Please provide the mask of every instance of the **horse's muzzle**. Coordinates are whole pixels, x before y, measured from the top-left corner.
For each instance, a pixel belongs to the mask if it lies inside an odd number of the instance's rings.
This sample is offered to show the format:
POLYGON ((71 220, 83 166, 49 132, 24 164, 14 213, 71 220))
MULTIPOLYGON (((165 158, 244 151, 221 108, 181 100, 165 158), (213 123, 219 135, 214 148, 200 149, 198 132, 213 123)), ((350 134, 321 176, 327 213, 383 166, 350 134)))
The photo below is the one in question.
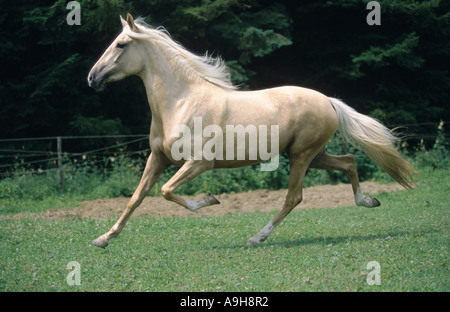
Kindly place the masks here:
POLYGON ((87 81, 88 79, 88 85, 93 88, 97 91, 103 91, 103 90, 105 86, 105 81, 104 77, 99 77, 94 74, 90 73, 88 76, 87 81))

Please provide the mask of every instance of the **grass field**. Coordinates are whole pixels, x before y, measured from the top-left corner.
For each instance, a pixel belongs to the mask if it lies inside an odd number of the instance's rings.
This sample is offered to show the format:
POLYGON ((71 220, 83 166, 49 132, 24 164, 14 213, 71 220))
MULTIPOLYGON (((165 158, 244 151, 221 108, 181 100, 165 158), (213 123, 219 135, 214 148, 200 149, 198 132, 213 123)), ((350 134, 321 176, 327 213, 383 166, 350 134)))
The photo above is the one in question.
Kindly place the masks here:
POLYGON ((104 250, 90 244, 91 240, 109 229, 116 220, 50 220, 30 218, 0 220, 0 291, 246 291, 448 291, 450 283, 449 265, 449 218, 450 170, 430 170, 421 171, 420 186, 413 191, 401 191, 376 195, 383 205, 379 208, 369 209, 356 206, 330 209, 295 209, 272 234, 268 240, 256 248, 244 248, 246 241, 263 227, 275 213, 253 213, 215 217, 155 218, 132 218, 120 236, 104 250), (80 264, 80 285, 69 285, 66 278, 71 271, 66 265, 73 260, 80 264), (374 270, 366 265, 374 260, 380 264, 381 285, 368 285, 367 276, 374 270))

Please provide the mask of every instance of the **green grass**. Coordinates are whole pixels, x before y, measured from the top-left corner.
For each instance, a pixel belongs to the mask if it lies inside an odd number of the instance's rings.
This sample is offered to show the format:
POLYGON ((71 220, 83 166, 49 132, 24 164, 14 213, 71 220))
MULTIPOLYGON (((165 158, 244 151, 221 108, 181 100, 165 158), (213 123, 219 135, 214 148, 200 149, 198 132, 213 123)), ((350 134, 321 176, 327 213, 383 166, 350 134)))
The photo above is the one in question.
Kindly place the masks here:
POLYGON ((11 220, 0 220, 0 291, 389 291, 448 291, 450 283, 449 265, 449 219, 448 206, 450 190, 449 169, 438 170, 423 170, 419 186, 416 190, 377 194, 383 206, 373 209, 351 207, 324 209, 294 210, 272 234, 267 241, 254 248, 244 248, 246 241, 263 227, 275 213, 252 213, 219 217, 153 218, 131 218, 120 236, 104 250, 90 244, 91 240, 109 229, 116 220, 50 220, 30 218, 11 220), (70 271, 66 267, 71 260, 81 264, 81 285, 69 286, 65 280, 70 271), (381 267, 381 285, 367 285, 367 263, 377 261, 381 267))

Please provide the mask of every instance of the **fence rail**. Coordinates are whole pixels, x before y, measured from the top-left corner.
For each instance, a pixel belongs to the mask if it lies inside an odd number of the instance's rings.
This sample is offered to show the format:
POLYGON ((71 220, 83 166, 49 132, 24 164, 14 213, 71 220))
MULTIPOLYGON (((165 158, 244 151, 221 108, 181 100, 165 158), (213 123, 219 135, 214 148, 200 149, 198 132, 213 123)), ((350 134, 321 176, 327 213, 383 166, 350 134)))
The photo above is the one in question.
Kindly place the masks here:
POLYGON ((104 162, 104 158, 114 155, 119 155, 128 157, 150 151, 148 143, 146 148, 142 149, 125 150, 125 148, 133 144, 148 141, 149 134, 139 134, 137 135, 103 135, 81 136, 66 136, 44 137, 4 139, 0 139, 0 179, 10 176, 18 168, 22 168, 21 174, 40 174, 44 173, 57 172, 59 180, 59 188, 62 193, 64 189, 64 165, 70 160, 72 161, 78 157, 85 158, 90 157, 94 159, 90 162, 91 165, 98 166, 104 162), (64 149, 64 142, 71 140, 95 140, 97 139, 112 139, 119 140, 112 144, 98 148, 91 149, 80 152, 69 152, 64 149), (43 142, 52 146, 56 146, 56 149, 38 149, 10 148, 11 145, 28 143, 43 142), (6 144, 10 147, 3 148, 6 144))

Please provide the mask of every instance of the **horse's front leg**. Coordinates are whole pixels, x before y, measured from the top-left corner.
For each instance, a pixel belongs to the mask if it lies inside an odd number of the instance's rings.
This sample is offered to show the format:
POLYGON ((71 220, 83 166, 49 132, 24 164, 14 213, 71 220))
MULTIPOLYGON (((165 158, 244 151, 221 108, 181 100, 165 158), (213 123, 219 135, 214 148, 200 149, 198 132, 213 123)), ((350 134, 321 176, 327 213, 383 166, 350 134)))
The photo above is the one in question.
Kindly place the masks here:
POLYGON ((214 196, 210 194, 206 194, 202 200, 189 200, 185 199, 180 196, 173 193, 175 189, 191 180, 205 171, 213 168, 213 162, 204 160, 188 160, 167 183, 162 186, 161 191, 165 199, 172 201, 192 211, 194 211, 200 208, 220 203, 214 196))
POLYGON ((162 172, 170 165, 165 158, 159 154, 151 153, 148 159, 140 182, 122 215, 113 227, 106 233, 91 242, 98 247, 104 248, 108 245, 111 238, 117 237, 125 225, 127 221, 133 212, 141 203, 149 191, 153 186, 162 172))

